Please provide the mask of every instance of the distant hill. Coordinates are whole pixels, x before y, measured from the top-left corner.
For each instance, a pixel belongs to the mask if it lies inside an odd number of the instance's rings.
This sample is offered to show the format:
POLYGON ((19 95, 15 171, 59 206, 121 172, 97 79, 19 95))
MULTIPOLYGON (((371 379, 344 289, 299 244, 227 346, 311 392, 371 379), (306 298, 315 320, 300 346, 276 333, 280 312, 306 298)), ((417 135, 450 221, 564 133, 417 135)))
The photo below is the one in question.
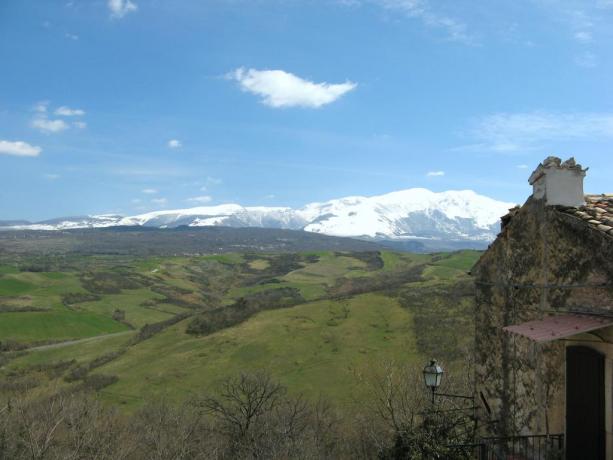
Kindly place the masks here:
POLYGON ((55 253, 108 254, 152 255, 174 255, 237 252, 288 252, 311 251, 375 251, 383 248, 376 243, 347 238, 336 237, 301 231, 281 229, 214 227, 189 227, 185 226, 168 229, 134 226, 119 226, 115 227, 48 231, 16 230, 0 232, 0 253, 29 253, 34 254, 55 253))
POLYGON ((326 235, 358 238, 379 242, 395 249, 420 251, 452 250, 465 248, 482 249, 494 239, 499 230, 500 217, 514 204, 495 200, 468 190, 436 193, 422 188, 414 188, 371 197, 354 196, 332 200, 322 203, 312 203, 298 209, 286 207, 246 207, 236 204, 229 204, 173 210, 156 211, 133 216, 107 215, 85 216, 58 218, 40 222, 0 222, 0 229, 29 230, 62 230, 84 228, 99 228, 119 226, 133 226, 162 228, 214 226, 241 228, 266 228, 299 230, 326 235))

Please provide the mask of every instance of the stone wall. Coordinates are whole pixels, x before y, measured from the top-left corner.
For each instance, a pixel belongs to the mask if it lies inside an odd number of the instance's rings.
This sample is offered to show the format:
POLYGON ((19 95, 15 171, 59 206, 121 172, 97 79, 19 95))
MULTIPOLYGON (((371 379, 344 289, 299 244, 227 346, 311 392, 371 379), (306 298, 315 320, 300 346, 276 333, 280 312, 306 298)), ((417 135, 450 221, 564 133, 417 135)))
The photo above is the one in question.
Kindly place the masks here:
POLYGON ((565 342, 558 341, 547 344, 537 344, 525 338, 504 332, 502 327, 540 318, 556 312, 582 311, 613 314, 613 237, 589 228, 581 219, 563 212, 558 208, 545 205, 544 201, 530 198, 522 207, 503 220, 504 227, 500 235, 472 270, 476 287, 475 389, 477 397, 482 393, 492 410, 491 416, 483 408, 479 411, 483 435, 498 436, 564 432, 564 386, 565 342))

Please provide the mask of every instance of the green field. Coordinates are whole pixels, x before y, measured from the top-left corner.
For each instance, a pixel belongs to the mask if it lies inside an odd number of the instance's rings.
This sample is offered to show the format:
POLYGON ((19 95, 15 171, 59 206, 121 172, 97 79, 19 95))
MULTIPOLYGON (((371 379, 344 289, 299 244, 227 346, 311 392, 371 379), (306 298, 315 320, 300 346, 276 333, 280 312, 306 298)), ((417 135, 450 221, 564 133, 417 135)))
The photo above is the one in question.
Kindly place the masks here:
POLYGON ((13 312, 0 314, 0 336, 5 340, 21 342, 38 342, 75 339, 122 331, 128 328, 124 325, 116 322, 107 316, 84 312, 53 311, 49 312, 13 312))
POLYGON ((335 400, 349 403, 360 394, 356 384, 356 375, 368 362, 389 359, 414 361, 417 356, 412 330, 411 315, 394 300, 381 295, 367 294, 344 301, 333 302, 323 301, 308 303, 287 309, 263 312, 243 324, 202 338, 195 338, 185 334, 185 324, 179 324, 168 329, 155 338, 133 347, 120 359, 100 368, 99 372, 119 376, 120 382, 104 391, 105 398, 114 402, 129 403, 139 399, 163 395, 176 400, 215 384, 220 378, 241 372, 269 369, 274 377, 295 392, 304 393, 315 398, 321 393, 335 400))
POLYGON ((363 390, 359 376, 374 364, 391 360, 417 366, 435 354, 452 366, 462 366, 463 349, 470 345, 472 293, 467 271, 481 254, 475 251, 428 255, 387 252, 375 253, 233 254, 191 257, 84 256, 53 262, 53 271, 31 272, 9 262, 0 263, 0 340, 5 350, 0 357, 0 381, 19 382, 26 379, 39 393, 78 384, 66 377, 80 367, 87 367, 86 375, 116 375, 117 382, 99 390, 102 400, 134 409, 149 398, 164 397, 177 402, 216 386, 223 378, 245 371, 265 370, 294 393, 302 393, 312 400, 324 396, 347 408, 360 399, 363 390), (67 341, 73 341, 29 350, 30 346, 67 341), (40 369, 57 369, 51 373, 40 369))

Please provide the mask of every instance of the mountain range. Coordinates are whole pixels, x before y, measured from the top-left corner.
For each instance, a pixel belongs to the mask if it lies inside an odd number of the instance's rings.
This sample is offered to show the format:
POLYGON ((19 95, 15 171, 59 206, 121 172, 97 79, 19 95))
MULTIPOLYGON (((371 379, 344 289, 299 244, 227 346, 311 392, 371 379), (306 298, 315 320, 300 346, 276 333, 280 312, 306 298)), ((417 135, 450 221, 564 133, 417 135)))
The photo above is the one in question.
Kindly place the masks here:
POLYGON ((156 211, 132 216, 100 215, 58 218, 39 222, 15 221, 0 221, 0 230, 59 230, 124 226, 137 226, 163 228, 214 226, 235 227, 253 227, 300 230, 334 236, 350 237, 377 241, 399 249, 442 250, 464 248, 482 248, 494 239, 499 230, 499 219, 515 204, 495 200, 470 190, 435 192, 422 188, 412 188, 371 197, 351 196, 320 203, 311 203, 301 208, 279 207, 251 207, 231 204, 156 211))

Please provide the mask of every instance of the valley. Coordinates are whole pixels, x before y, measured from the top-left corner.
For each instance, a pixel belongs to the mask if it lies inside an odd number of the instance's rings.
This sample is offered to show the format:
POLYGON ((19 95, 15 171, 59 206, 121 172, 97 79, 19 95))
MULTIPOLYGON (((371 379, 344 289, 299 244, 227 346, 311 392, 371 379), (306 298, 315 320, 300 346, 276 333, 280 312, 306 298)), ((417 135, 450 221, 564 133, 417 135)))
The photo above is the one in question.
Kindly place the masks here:
POLYGON ((472 344, 472 285, 466 272, 481 254, 475 251, 433 254, 417 254, 374 251, 232 252, 212 255, 186 256, 78 253, 57 251, 53 253, 3 252, 0 259, 0 394, 25 393, 41 395, 87 387, 97 392, 99 400, 132 411, 148 401, 161 398, 179 403, 195 394, 212 389, 224 379, 242 372, 264 370, 295 394, 313 400, 322 397, 348 411, 367 396, 362 376, 374 365, 386 361, 419 366, 435 355, 452 370, 463 365, 464 351, 472 344))

